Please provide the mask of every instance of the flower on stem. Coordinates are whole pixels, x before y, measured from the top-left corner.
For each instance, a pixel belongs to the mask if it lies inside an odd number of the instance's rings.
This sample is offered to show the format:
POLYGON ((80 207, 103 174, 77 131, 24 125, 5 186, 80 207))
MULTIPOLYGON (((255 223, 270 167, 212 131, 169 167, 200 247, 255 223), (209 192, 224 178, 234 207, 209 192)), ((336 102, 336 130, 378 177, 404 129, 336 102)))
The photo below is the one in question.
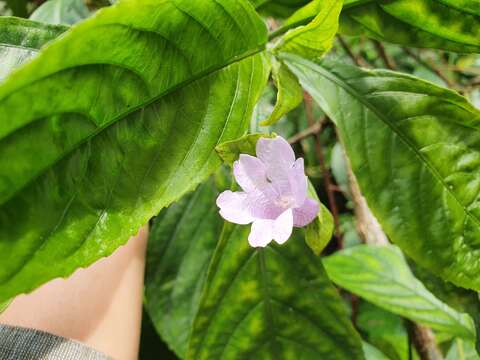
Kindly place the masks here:
POLYGON ((264 138, 259 139, 256 146, 256 157, 241 153, 239 160, 233 164, 234 177, 243 190, 238 192, 225 191, 218 196, 216 204, 220 209, 220 215, 226 220, 233 223, 245 225, 252 223, 251 231, 248 240, 252 247, 265 247, 273 240, 280 244, 286 243, 292 233, 293 227, 304 227, 315 219, 319 211, 319 202, 307 197, 308 182, 304 170, 304 162, 303 158, 296 159, 292 148, 284 138, 278 136, 272 139, 264 138))

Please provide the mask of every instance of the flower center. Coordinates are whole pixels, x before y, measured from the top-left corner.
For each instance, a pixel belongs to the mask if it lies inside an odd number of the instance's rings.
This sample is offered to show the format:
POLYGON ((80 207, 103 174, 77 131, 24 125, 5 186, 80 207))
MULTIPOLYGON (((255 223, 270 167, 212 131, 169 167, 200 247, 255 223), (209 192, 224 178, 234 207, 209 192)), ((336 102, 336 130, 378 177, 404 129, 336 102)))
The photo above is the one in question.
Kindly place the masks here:
POLYGON ((291 208, 294 202, 294 200, 292 196, 284 195, 276 199, 274 203, 275 203, 275 205, 284 209, 286 209, 291 208))

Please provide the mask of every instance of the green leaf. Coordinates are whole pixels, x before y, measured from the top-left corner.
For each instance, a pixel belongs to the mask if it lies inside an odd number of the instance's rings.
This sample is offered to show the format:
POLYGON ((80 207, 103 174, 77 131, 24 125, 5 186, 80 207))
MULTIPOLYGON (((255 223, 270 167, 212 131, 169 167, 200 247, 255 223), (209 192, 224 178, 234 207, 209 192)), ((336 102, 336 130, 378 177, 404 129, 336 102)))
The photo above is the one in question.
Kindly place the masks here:
POLYGON ((264 134, 257 133, 253 134, 248 134, 241 137, 237 139, 225 142, 218 145, 215 149, 219 156, 225 163, 232 166, 234 162, 239 159, 240 154, 247 154, 252 156, 256 156, 256 144, 259 139, 263 137, 268 138, 273 138, 277 136, 274 134, 264 134))
POLYGON ((350 1, 342 13, 340 31, 348 35, 365 35, 382 41, 386 41, 406 46, 426 48, 434 48, 459 52, 480 52, 480 3, 476 0, 398 0, 394 1, 382 0, 380 1, 350 1))
POLYGON ((448 352, 445 360, 479 360, 480 358, 475 349, 472 343, 459 339, 455 339, 452 344, 448 352))
POLYGON ((278 91, 277 96, 276 103, 273 111, 270 115, 268 119, 260 123, 261 126, 269 126, 274 124, 285 115, 300 105, 303 101, 303 90, 299 83, 299 82, 295 75, 290 71, 286 65, 275 61, 272 68, 272 75, 278 91))
POLYGON ((43 4, 32 13, 29 19, 51 24, 59 24, 72 25, 89 17, 91 13, 85 4, 84 0, 49 0, 43 4))
POLYGON ((338 29, 339 17, 343 2, 342 0, 317 0, 307 5, 308 9, 301 9, 290 18, 286 23, 287 26, 296 22, 298 18, 303 18, 305 12, 310 12, 313 8, 316 15, 311 22, 306 25, 291 30, 285 34, 278 45, 274 49, 275 52, 290 52, 308 58, 319 58, 329 51, 333 44, 333 41, 338 29))
POLYGON ((151 230, 147 254, 147 261, 145 285, 145 305, 158 332, 180 358, 184 357, 187 349, 189 334, 199 303, 200 297, 208 267, 210 261, 221 232, 223 221, 219 215, 215 203, 218 192, 211 180, 201 186, 193 193, 185 197, 167 209, 162 210, 156 219, 151 230))
POLYGON ((359 339, 346 314, 341 300, 325 274, 320 260, 312 254, 298 232, 282 246, 272 245, 260 250, 251 248, 246 241, 250 228, 227 224, 215 253, 207 276, 206 287, 201 300, 199 312, 195 320, 187 359, 287 359, 294 359, 301 353, 303 359, 364 359, 359 339))
POLYGON ((472 319, 466 314, 459 313, 442 302, 429 292, 422 283, 413 276, 400 250, 394 246, 379 246, 359 245, 334 254, 323 259, 328 276, 338 285, 362 297, 378 306, 412 320, 426 325, 434 329, 470 340, 475 340, 475 330, 472 319))
POLYGON ((19 66, 35 56, 40 48, 50 41, 54 39, 68 29, 62 26, 53 26, 13 17, 0 17, 0 82, 15 68, 19 66))
MULTIPOLYGON (((388 359, 395 360, 413 360, 409 358, 409 337, 403 319, 399 316, 378 307, 370 303, 360 299, 358 304, 356 325, 360 332, 368 343, 374 346, 387 356, 388 359)), ((413 348, 413 359, 417 360, 418 356, 413 348)), ((370 358, 366 357, 367 360, 370 358)))
POLYGON ((465 98, 454 92, 410 76, 386 71, 364 71, 353 67, 335 63, 316 64, 292 55, 284 55, 287 64, 300 79, 301 83, 337 125, 353 170, 370 207, 391 240, 397 244, 414 260, 439 276, 459 286, 480 290, 480 263, 477 258, 480 251, 480 181, 480 111, 472 106, 465 98))
POLYGON ((31 290, 52 278, 70 275, 77 267, 85 267, 102 257, 110 254, 163 208, 194 188, 219 167, 221 162, 214 149, 219 143, 240 137, 248 127, 254 105, 265 85, 269 70, 263 51, 267 38, 266 26, 248 2, 241 0, 172 0, 159 2, 155 0, 123 0, 98 12, 95 16, 77 25, 45 49, 31 62, 10 76, 0 87, 0 135, 0 300, 31 290))
POLYGON ((365 359, 372 360, 389 360, 381 351, 366 342, 362 341, 362 347, 364 352, 365 358, 365 359))
POLYGON ((286 18, 292 14, 296 10, 304 5, 311 0, 250 0, 255 7, 260 13, 271 16, 283 18, 286 18))
POLYGON ((320 205, 320 212, 313 222, 307 225, 305 229, 305 240, 307 244, 318 257, 328 244, 333 235, 334 229, 334 220, 332 215, 328 209, 321 203, 311 182, 309 180, 308 194, 310 198, 317 200, 320 205))

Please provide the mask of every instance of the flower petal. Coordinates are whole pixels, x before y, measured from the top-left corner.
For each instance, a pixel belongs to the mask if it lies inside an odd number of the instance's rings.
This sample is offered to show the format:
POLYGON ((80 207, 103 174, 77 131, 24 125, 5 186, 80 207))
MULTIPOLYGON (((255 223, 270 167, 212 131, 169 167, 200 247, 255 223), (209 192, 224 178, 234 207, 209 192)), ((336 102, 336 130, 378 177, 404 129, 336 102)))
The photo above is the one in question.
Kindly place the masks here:
POLYGON ((269 244, 272 240, 273 236, 273 228, 274 220, 269 220, 258 219, 253 222, 250 233, 248 238, 249 244, 253 247, 264 247, 269 244))
POLYGON ((278 193, 270 183, 262 189, 256 190, 248 193, 246 202, 251 214, 254 218, 265 219, 275 220, 285 209, 279 206, 275 203, 279 195, 278 193))
POLYGON ((248 208, 247 194, 243 192, 234 192, 227 190, 220 194, 217 199, 216 203, 220 210, 220 215, 226 220, 233 223, 245 225, 251 223, 254 219, 250 212, 248 208))
POLYGON ((293 210, 289 209, 284 212, 274 221, 273 226, 273 238, 278 244, 282 244, 286 242, 290 237, 292 233, 293 227, 293 216, 292 211, 293 210))
POLYGON ((233 170, 236 181, 241 186, 244 191, 249 192, 263 187, 267 184, 267 180, 266 169, 264 163, 259 159, 255 157, 245 154, 240 154, 239 160, 234 162, 233 166, 233 170))
POLYGON ((320 209, 318 201, 308 198, 306 198, 305 202, 301 207, 293 209, 293 223, 295 227, 303 227, 307 225, 315 219, 318 214, 320 209))
POLYGON ((283 138, 279 136, 273 139, 265 138, 260 138, 257 143, 256 148, 256 152, 257 156, 265 165, 268 178, 272 181, 278 178, 285 178, 287 171, 291 169, 295 161, 295 155, 289 143, 283 138))

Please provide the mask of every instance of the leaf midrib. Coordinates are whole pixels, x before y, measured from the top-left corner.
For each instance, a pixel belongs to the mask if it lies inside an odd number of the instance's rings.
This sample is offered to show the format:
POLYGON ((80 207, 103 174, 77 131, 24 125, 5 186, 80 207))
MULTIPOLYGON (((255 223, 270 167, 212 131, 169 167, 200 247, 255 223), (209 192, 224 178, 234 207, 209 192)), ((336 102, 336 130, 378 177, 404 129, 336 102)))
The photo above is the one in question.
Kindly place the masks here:
POLYGON ((71 148, 64 152, 50 163, 36 175, 30 179, 15 191, 4 198, 0 204, 0 207, 16 196, 25 188, 36 181, 39 178, 50 168, 61 161, 85 143, 91 140, 109 128, 130 115, 156 102, 162 98, 197 81, 207 77, 229 66, 260 53, 266 49, 266 42, 253 49, 248 50, 241 54, 233 57, 221 64, 214 65, 194 75, 189 79, 182 81, 159 94, 133 107, 129 108, 123 113, 118 115, 98 128, 91 134, 77 143, 73 144, 71 148))

